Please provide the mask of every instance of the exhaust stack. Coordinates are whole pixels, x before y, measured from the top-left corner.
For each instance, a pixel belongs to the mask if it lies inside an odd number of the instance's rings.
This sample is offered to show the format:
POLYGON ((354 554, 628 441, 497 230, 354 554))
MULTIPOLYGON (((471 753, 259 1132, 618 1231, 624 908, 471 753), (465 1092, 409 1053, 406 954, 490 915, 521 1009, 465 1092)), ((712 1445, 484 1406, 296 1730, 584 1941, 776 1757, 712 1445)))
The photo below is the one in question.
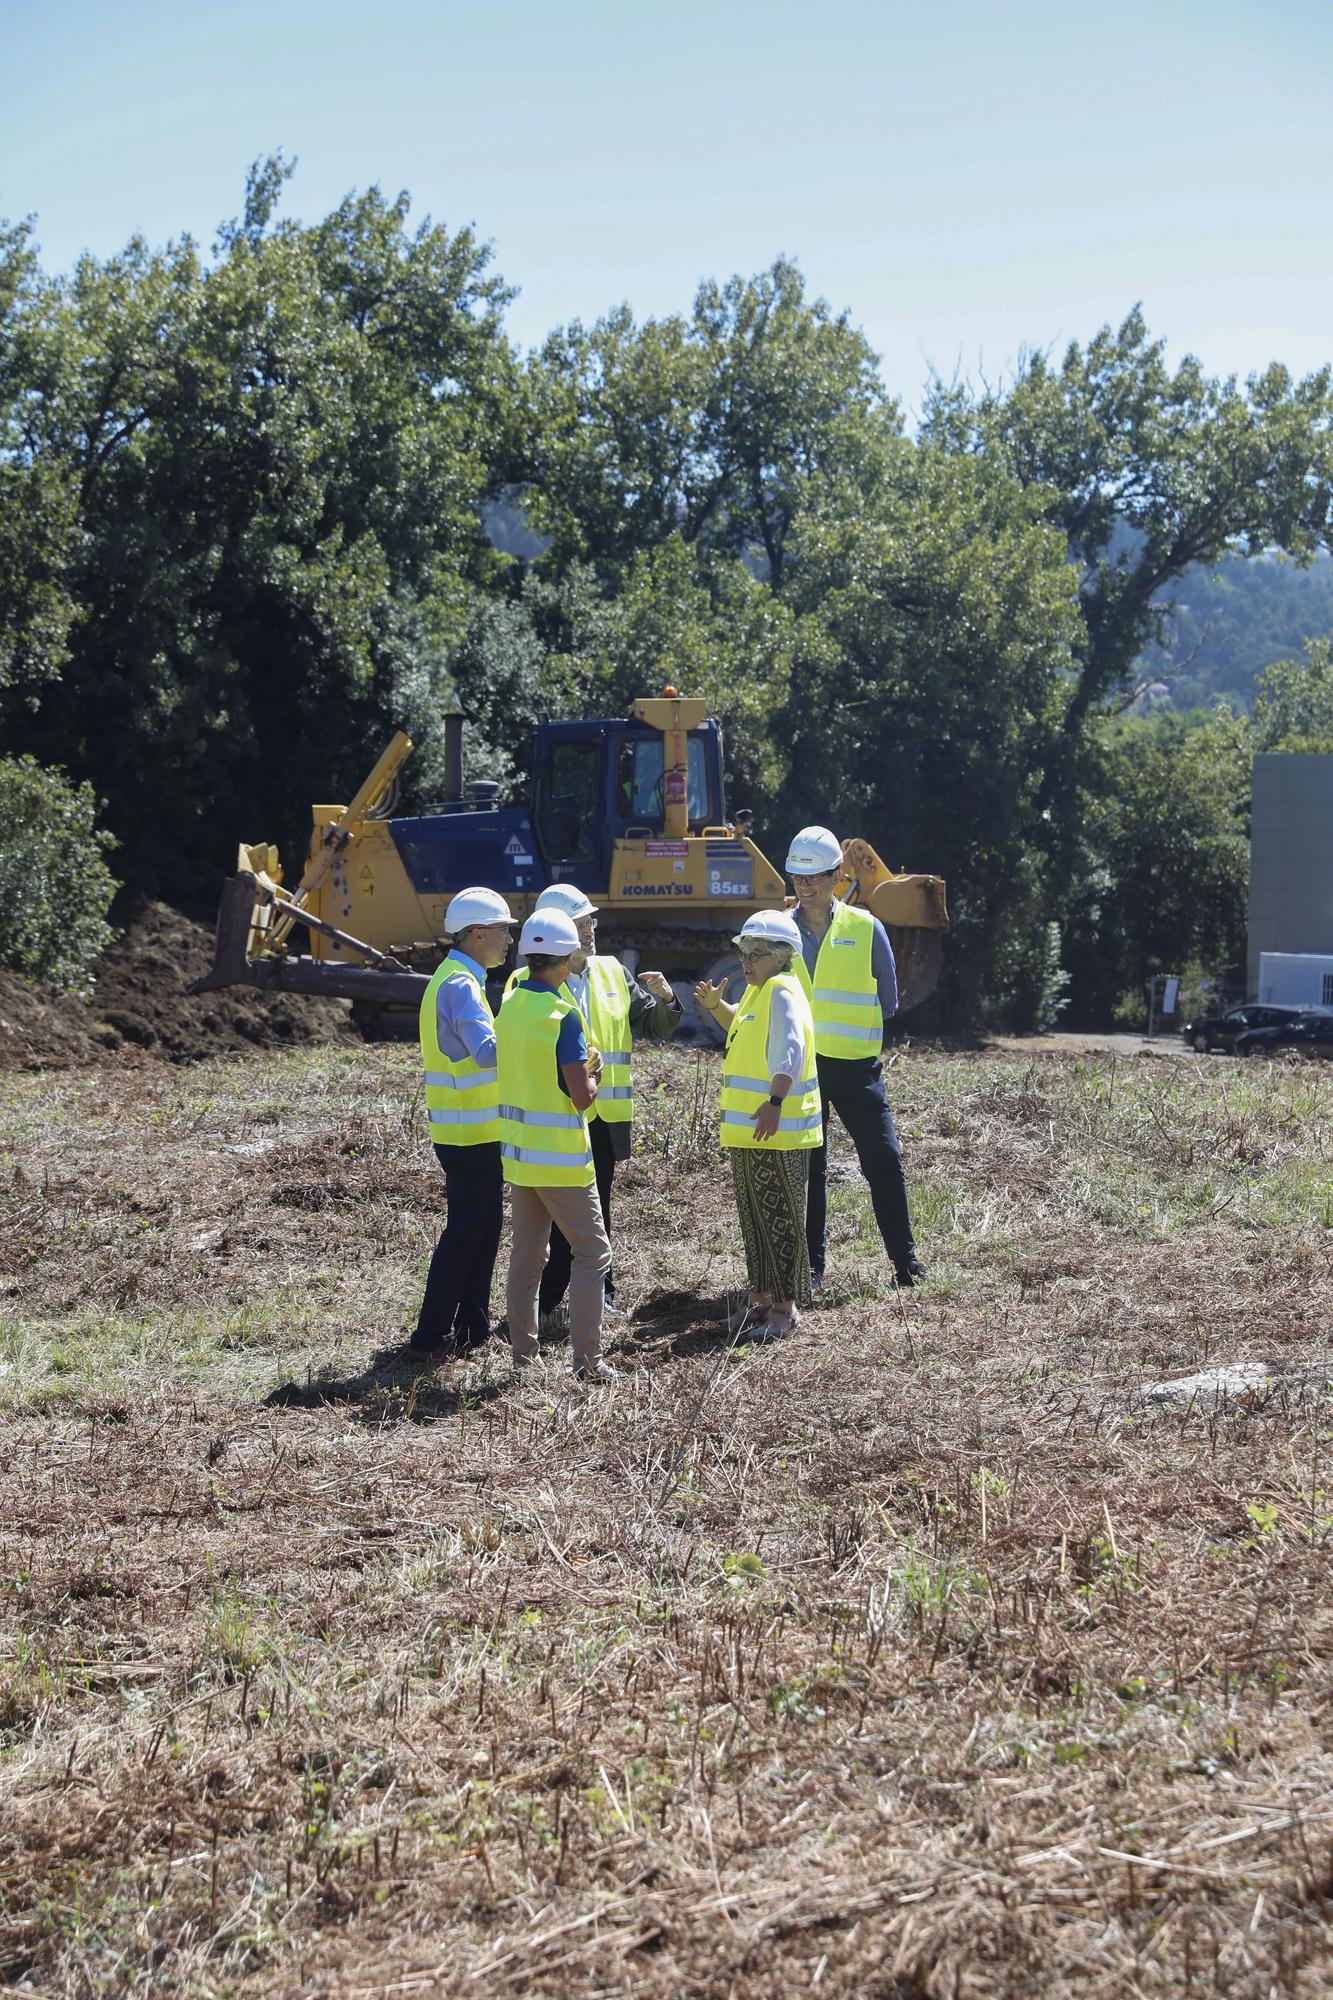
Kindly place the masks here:
POLYGON ((448 712, 443 719, 444 741, 444 777, 443 802, 452 805, 462 804, 464 797, 463 758, 463 716, 457 712, 448 712))

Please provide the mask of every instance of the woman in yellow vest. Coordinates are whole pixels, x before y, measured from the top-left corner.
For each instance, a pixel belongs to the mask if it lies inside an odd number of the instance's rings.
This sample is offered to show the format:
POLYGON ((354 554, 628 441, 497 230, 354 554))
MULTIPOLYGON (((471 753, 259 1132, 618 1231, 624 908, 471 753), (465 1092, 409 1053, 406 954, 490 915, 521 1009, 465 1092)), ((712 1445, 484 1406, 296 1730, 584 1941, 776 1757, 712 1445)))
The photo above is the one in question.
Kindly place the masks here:
POLYGON ((751 1295, 738 1329, 751 1341, 779 1338, 798 1325, 798 1306, 810 1302, 810 1276, 805 1227, 807 1162, 822 1137, 822 1116, 816 1072, 813 1020, 809 1004, 791 967, 800 944, 794 921, 784 910, 751 915, 735 940, 748 984, 734 1008, 722 998, 722 989, 704 980, 695 989, 695 999, 728 1027, 721 1095, 721 1144, 729 1152, 751 1295))
MULTIPOLYGON (((680 1021, 682 1009, 661 971, 645 971, 636 978, 614 956, 595 953, 597 911, 585 893, 571 884, 557 883, 540 892, 533 913, 560 909, 574 921, 579 941, 563 990, 580 1006, 591 1044, 601 1056, 603 1069, 597 1097, 588 1117, 598 1198, 608 1239, 612 1239, 612 1195, 615 1166, 631 1157, 633 1110, 632 1047, 635 1036, 653 1040, 668 1038, 680 1021)), ((552 1227, 550 1250, 539 1291, 539 1324, 564 1302, 571 1274, 570 1247, 557 1224, 552 1227)), ((606 1276, 604 1317, 622 1317, 615 1303, 614 1268, 606 1276)), ((510 990, 527 975, 517 970, 510 981, 510 990)))
POLYGON ((432 1257, 425 1294, 410 1346, 413 1353, 431 1358, 482 1344, 490 1336, 489 1297, 503 1216, 495 1024, 486 994, 486 973, 504 962, 515 921, 504 898, 487 888, 471 888, 453 896, 446 911, 445 926, 451 948, 424 993, 418 1017, 429 1133, 446 1180, 447 1223, 432 1257))
POLYGON ((570 1325, 573 1371, 580 1378, 611 1383, 617 1376, 600 1355, 604 1278, 610 1264, 610 1249, 597 1198, 587 1114, 597 1096, 601 1062, 595 1050, 590 1052, 578 1004, 561 991, 579 938, 573 920, 562 911, 549 909, 529 916, 519 938, 519 957, 527 961, 528 977, 507 995, 496 1024, 499 1085, 500 1152, 504 1179, 510 1190, 512 1240, 507 1288, 507 1309, 515 1366, 523 1368, 538 1357, 537 1320, 538 1291, 553 1223, 558 1224, 571 1248, 570 1325))

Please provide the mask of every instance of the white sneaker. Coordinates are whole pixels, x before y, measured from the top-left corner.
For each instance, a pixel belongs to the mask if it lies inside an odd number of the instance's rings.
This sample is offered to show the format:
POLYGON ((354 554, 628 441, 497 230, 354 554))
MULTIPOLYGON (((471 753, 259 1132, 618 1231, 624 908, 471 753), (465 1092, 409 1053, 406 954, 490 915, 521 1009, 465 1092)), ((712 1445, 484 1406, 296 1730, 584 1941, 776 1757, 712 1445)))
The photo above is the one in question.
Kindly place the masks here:
POLYGON ((571 1374, 575 1380, 605 1384, 612 1384, 619 1380, 618 1372, 604 1360, 600 1360, 591 1367, 576 1367, 571 1369, 571 1374))
POLYGON ((624 1320, 628 1318, 626 1310, 609 1299, 604 1299, 602 1311, 603 1320, 611 1319, 624 1320))

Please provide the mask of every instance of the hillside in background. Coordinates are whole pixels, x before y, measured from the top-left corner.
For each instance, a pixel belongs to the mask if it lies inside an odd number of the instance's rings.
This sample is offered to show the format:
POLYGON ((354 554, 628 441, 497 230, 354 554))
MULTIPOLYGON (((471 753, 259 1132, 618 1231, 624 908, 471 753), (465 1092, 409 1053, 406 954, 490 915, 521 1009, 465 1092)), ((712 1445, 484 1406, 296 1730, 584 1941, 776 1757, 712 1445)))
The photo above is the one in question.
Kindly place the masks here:
POLYGON ((1301 656, 1304 640, 1333 633, 1333 559, 1324 553, 1306 570, 1269 556, 1260 559, 1226 558, 1214 574, 1198 568, 1185 573, 1177 587, 1165 646, 1149 648, 1140 658, 1142 679, 1160 675, 1170 685, 1172 706, 1184 710, 1228 700, 1235 709, 1251 710, 1258 676, 1277 659, 1301 656))

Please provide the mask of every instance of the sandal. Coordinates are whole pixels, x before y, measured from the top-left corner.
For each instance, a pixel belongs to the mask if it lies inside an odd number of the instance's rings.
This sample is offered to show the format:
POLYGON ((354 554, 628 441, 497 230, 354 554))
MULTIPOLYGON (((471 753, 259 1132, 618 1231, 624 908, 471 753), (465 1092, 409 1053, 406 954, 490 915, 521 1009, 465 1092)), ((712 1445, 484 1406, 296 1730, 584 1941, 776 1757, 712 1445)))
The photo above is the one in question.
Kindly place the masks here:
POLYGON ((728 1310, 726 1318, 726 1329, 735 1337, 750 1333, 752 1329, 763 1321, 772 1309, 770 1304, 761 1304, 751 1294, 747 1294, 746 1302, 742 1305, 728 1310))
POLYGON ((800 1326, 800 1316, 795 1308, 788 1310, 773 1307, 768 1310, 764 1323, 753 1328, 748 1335, 750 1342, 765 1342, 785 1338, 800 1326))

